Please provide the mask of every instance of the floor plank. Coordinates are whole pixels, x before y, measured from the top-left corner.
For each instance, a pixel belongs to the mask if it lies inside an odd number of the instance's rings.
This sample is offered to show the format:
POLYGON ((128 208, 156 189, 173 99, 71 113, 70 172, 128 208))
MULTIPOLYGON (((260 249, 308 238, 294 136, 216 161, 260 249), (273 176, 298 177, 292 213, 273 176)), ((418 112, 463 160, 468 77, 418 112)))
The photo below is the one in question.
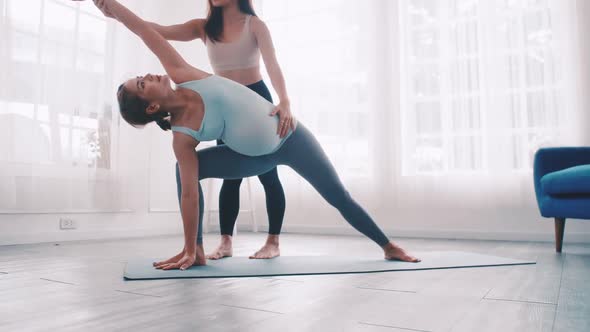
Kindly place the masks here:
POLYGON ((563 276, 562 276, 557 311, 554 324, 554 331, 590 331, 590 253, 566 253, 561 255, 565 257, 563 276))
MULTIPOLYGON (((95 331, 114 330, 181 331, 192 330, 221 331, 464 331, 590 331, 590 245, 566 245, 562 255, 555 254, 552 243, 418 239, 402 239, 396 240, 411 252, 458 250, 516 258, 537 260, 537 265, 417 271, 407 271, 364 274, 246 278, 125 281, 122 277, 124 263, 129 257, 164 258, 174 255, 182 242, 181 237, 155 237, 143 239, 69 242, 0 247, 0 331, 95 331)), ((359 237, 284 234, 282 238, 281 251, 284 256, 342 255, 382 257, 382 253, 369 240, 359 237)), ((256 251, 266 239, 264 234, 240 233, 235 240, 234 256, 247 256, 256 251)), ((206 249, 216 247, 218 236, 207 236, 205 242, 206 249)))

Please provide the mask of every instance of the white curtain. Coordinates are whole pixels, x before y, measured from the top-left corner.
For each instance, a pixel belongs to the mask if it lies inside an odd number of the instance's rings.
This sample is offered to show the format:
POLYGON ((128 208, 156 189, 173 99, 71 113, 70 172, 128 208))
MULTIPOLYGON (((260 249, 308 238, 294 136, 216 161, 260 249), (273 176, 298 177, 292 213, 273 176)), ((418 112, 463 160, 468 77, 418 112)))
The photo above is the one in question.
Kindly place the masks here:
MULTIPOLYGON (((578 58, 576 1, 526 0, 387 0, 279 1, 263 0, 260 7, 262 16, 269 26, 285 74, 294 112, 319 138, 351 193, 376 216, 379 223, 389 230, 440 230, 467 232, 528 232, 538 216, 533 190, 532 165, 534 152, 541 146, 579 145, 588 124, 580 126, 582 111, 576 86, 578 58)), ((288 170, 282 168, 280 172, 289 192, 298 191, 299 195, 289 197, 288 205, 317 207, 296 211, 304 217, 291 216, 302 223, 336 225, 316 216, 322 211, 338 219, 312 190, 288 170)))
MULTIPOLYGON (((534 197, 531 166, 533 152, 540 146, 581 144, 588 135, 588 60, 579 54, 589 54, 586 21, 578 27, 577 11, 588 7, 585 1, 562 0, 253 0, 257 10, 271 30, 295 115, 316 134, 352 194, 391 235, 442 236, 488 234, 492 238, 506 238, 505 231, 526 234, 546 234, 547 240, 552 230, 541 225, 534 197)), ((114 222, 104 218, 86 226, 80 217, 82 230, 109 224, 113 230, 128 226, 131 235, 139 228, 179 228, 175 194, 173 154, 170 149, 170 138, 154 127, 140 132, 120 122, 113 91, 123 79, 147 72, 162 72, 160 65, 136 37, 104 19, 91 4, 57 0, 0 0, 0 213, 78 212, 135 210, 114 222)), ((288 200, 284 230, 323 228, 329 232, 350 231, 340 215, 291 170, 281 167, 279 171, 288 200)), ((144 17, 165 24, 172 24, 205 15, 205 1, 179 0, 171 11, 168 1, 125 0, 144 17)), ((200 42, 174 43, 191 64, 207 69, 206 53, 200 42)), ((264 228, 266 221, 263 190, 254 179, 257 224, 264 228)), ((210 209, 216 208, 217 193, 214 187, 206 193, 210 209)), ((248 209, 247 191, 243 189, 243 208, 248 209)), ((8 218, 5 230, 13 230, 8 218)), ((49 223, 43 230, 53 231, 49 223)))
MULTIPOLYGON (((452 194, 451 199, 458 207, 467 202, 483 207, 493 202, 494 207, 520 207, 531 206, 531 172, 534 153, 541 146, 575 144, 580 138, 580 132, 576 132, 575 85, 575 51, 574 44, 575 18, 574 1, 466 1, 451 0, 447 1, 400 1, 400 15, 402 58, 402 114, 401 129, 403 144, 401 176, 411 181, 436 176, 439 180, 429 181, 446 185, 441 191, 452 194)), ((445 205, 444 200, 435 200, 445 205)))
POLYGON ((0 130, 0 198, 0 213, 119 211, 125 203, 119 192, 116 175, 116 154, 117 114, 112 111, 112 80, 113 56, 112 52, 113 28, 94 7, 70 1, 46 0, 1 0, 0 4, 2 23, 1 27, 0 130))
POLYGON ((404 174, 441 174, 473 172, 498 173, 530 170, 534 152, 541 146, 562 144, 572 140, 572 99, 570 95, 574 88, 574 77, 571 65, 573 59, 571 33, 576 26, 571 25, 574 12, 571 1, 401 1, 400 13, 402 33, 403 102, 404 174))

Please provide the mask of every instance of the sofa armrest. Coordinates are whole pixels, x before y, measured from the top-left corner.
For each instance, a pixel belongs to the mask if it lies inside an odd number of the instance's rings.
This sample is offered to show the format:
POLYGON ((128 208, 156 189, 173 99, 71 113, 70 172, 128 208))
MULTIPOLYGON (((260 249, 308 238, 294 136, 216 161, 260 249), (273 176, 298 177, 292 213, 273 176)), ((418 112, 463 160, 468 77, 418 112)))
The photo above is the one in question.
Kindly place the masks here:
POLYGON ((546 174, 557 171, 580 165, 590 164, 590 147, 556 147, 552 148, 541 148, 536 152, 534 160, 534 182, 536 194, 538 199, 543 196, 543 195, 540 183, 540 179, 546 174))
POLYGON ((572 167, 586 164, 590 164, 590 147, 558 147, 554 148, 542 148, 537 151, 535 155, 534 166, 535 177, 539 176, 539 178, 548 173, 561 170, 572 167))

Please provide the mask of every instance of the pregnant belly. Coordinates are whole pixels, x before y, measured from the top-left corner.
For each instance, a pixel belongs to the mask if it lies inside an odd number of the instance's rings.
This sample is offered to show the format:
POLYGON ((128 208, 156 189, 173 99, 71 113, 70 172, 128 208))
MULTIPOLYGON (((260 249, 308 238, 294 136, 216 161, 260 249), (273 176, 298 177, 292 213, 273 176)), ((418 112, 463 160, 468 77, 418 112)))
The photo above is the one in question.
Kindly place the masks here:
POLYGON ((274 117, 268 117, 267 119, 256 121, 248 121, 248 123, 226 123, 223 141, 233 150, 244 155, 257 156, 268 154, 274 152, 279 145, 281 144, 282 140, 276 132, 278 120, 274 117))

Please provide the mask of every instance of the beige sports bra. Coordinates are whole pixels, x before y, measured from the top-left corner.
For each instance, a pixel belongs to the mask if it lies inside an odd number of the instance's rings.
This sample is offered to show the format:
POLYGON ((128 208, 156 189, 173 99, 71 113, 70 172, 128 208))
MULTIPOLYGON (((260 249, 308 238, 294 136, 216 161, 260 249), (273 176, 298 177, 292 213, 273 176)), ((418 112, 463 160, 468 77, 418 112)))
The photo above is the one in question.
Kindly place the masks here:
POLYGON ((256 39, 250 28, 250 20, 252 16, 248 15, 242 32, 237 40, 229 43, 219 42, 214 42, 205 37, 205 42, 210 62, 215 74, 216 72, 250 68, 259 66, 260 52, 256 39))

